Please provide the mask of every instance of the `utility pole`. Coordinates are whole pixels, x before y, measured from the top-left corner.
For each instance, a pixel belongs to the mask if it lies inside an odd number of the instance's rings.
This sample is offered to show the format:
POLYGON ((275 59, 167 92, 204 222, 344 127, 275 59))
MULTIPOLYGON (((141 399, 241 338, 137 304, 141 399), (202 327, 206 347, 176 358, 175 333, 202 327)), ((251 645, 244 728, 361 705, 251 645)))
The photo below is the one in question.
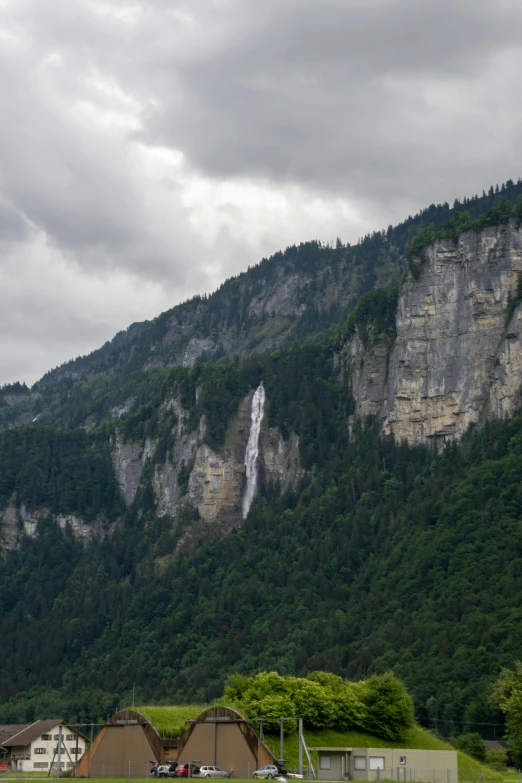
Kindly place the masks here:
POLYGON ((281 764, 283 763, 284 759, 284 718, 280 718, 280 760, 281 764))
POLYGON ((132 699, 132 709, 134 709, 135 699, 135 682, 133 682, 132 699))
POLYGON ((303 719, 299 717, 298 726, 298 771, 301 776, 303 773, 303 719))
POLYGON ((57 775, 58 779, 60 777, 61 769, 61 761, 62 739, 62 727, 61 723, 59 727, 58 744, 58 750, 57 771, 57 775))

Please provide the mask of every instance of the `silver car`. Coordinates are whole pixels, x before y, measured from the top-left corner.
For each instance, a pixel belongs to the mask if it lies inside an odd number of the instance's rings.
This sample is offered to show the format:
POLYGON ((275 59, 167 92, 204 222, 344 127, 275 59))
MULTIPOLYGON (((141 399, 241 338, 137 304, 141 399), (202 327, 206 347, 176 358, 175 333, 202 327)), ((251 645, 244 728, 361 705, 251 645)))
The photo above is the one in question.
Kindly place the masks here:
POLYGON ((227 778, 228 774, 216 766, 205 765, 200 767, 198 775, 199 778, 227 778))
POLYGON ((270 780, 279 777, 279 772, 278 768, 274 765, 266 765, 261 768, 253 772, 253 778, 261 778, 270 780))

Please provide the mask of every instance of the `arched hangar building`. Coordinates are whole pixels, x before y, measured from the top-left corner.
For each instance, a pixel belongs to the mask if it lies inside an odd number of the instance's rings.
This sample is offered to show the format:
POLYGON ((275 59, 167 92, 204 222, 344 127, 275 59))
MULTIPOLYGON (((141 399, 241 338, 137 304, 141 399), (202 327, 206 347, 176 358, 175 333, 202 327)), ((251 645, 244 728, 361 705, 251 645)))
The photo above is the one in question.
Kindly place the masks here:
POLYGON ((161 736, 150 720, 139 712, 132 710, 121 710, 105 724, 79 763, 76 773, 78 777, 145 777, 151 761, 187 763, 196 760, 206 765, 215 765, 225 770, 234 769, 234 777, 247 779, 258 767, 276 762, 275 757, 240 713, 227 707, 213 707, 206 710, 190 723, 188 728, 181 737, 168 739, 161 736))

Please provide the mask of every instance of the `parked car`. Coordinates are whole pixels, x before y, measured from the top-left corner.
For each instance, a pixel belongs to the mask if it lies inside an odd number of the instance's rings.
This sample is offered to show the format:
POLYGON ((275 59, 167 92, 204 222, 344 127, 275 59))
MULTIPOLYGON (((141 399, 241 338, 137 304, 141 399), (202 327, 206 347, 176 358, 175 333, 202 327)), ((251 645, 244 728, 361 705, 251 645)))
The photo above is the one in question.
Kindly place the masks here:
POLYGON ((253 772, 253 778, 268 779, 272 780, 273 779, 279 777, 280 773, 278 767, 274 765, 266 765, 257 770, 253 772))
POLYGON ((151 776, 154 777, 166 778, 169 777, 175 777, 175 772, 177 767, 177 763, 173 762, 162 764, 157 764, 156 762, 152 762, 151 776))
POLYGON ((190 764, 186 764, 178 765, 175 771, 175 776, 184 778, 191 777, 199 777, 200 770, 201 766, 199 762, 197 764, 190 761, 190 764))
POLYGON ((204 765, 200 767, 198 777, 203 778, 224 778, 228 777, 228 773, 225 772, 217 766, 204 765))

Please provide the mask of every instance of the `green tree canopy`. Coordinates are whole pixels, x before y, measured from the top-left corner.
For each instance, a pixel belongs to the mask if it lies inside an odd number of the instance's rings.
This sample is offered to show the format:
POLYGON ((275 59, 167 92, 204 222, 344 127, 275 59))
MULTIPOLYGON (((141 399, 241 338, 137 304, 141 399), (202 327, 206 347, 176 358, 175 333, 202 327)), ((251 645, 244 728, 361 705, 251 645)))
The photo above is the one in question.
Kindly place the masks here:
MULTIPOLYGON (((249 718, 262 720, 267 731, 276 731, 281 718, 302 718, 306 727, 312 729, 333 729, 338 730, 355 729, 368 730, 387 739, 401 740, 414 721, 412 700, 403 684, 391 673, 374 676, 368 680, 355 683, 344 680, 340 677, 322 671, 310 673, 307 678, 283 677, 274 672, 263 672, 249 678, 239 675, 232 675, 225 690, 226 699, 234 701, 249 718)), ((292 731, 295 727, 294 722, 285 722, 285 731, 292 731)))
POLYGON ((501 673, 493 688, 492 701, 505 713, 508 745, 516 765, 520 768, 522 764, 522 661, 518 660, 514 665, 514 669, 502 668, 501 673))

